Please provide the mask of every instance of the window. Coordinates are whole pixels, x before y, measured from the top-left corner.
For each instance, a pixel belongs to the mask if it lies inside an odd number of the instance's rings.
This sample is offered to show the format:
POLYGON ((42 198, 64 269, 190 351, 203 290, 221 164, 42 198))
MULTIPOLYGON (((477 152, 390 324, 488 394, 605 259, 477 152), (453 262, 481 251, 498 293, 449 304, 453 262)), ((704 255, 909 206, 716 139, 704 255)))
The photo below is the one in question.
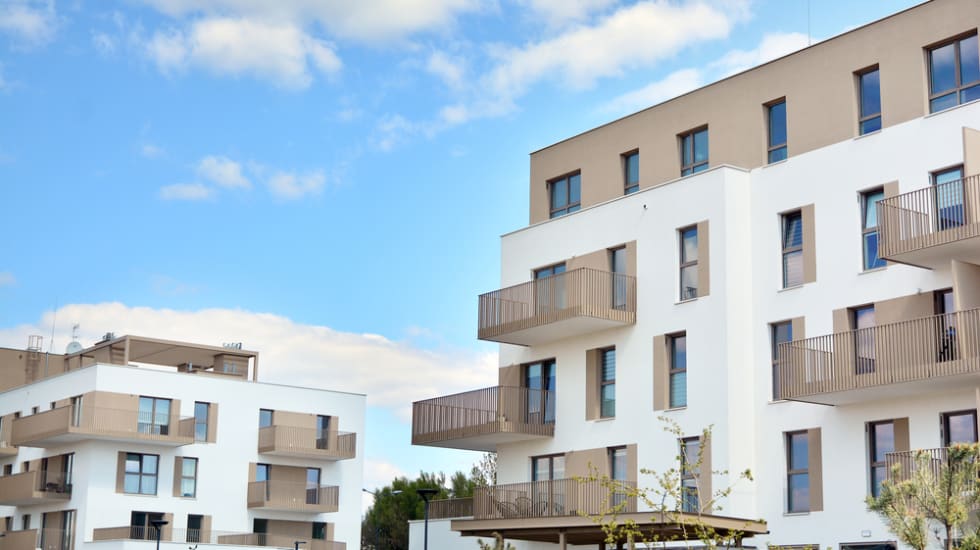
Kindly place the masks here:
POLYGON ((795 211, 782 215, 782 276, 783 288, 788 288, 804 284, 803 234, 803 224, 801 211, 795 211))
MULTIPOLYGON (((628 482, 627 461, 627 449, 624 445, 620 447, 613 447, 608 449, 608 457, 610 468, 609 476, 611 480, 623 483, 628 482)), ((622 505, 628 498, 624 491, 614 490, 610 497, 610 504, 614 507, 622 505)))
POLYGON ((209 410, 210 404, 205 402, 195 402, 194 410, 195 430, 195 441, 208 441, 208 436, 209 410))
POLYGON ((873 304, 850 309, 851 321, 854 332, 855 368, 855 374, 866 374, 875 372, 876 350, 875 338, 876 334, 875 308, 873 304))
POLYGON ((581 175, 577 173, 551 181, 548 185, 550 200, 550 218, 554 218, 580 210, 581 196, 581 175))
POLYGON ((532 481, 542 481, 564 479, 565 471, 565 455, 549 455, 551 456, 532 457, 532 481))
POLYGON ((196 483, 198 462, 198 458, 182 457, 180 460, 181 465, 180 476, 180 496, 192 498, 196 497, 196 483))
POLYGON ((187 538, 186 542, 191 543, 197 543, 201 542, 201 534, 204 516, 202 515, 188 514, 187 519, 187 538))
POLYGON ((669 408, 687 407, 687 392, 686 377, 687 373, 686 360, 686 334, 682 333, 669 337, 670 368, 669 373, 669 408))
POLYGON ((879 68, 877 66, 857 74, 859 93, 859 136, 881 130, 881 109, 879 68))
POLYGON ((306 483, 306 504, 320 504, 320 498, 321 486, 320 488, 321 470, 318 468, 307 468, 306 483))
POLYGON ((768 135, 768 163, 774 163, 787 159, 787 123, 786 104, 785 99, 782 99, 767 105, 768 135))
POLYGON ((886 454, 896 451, 895 438, 895 423, 891 420, 886 421, 868 423, 869 446, 870 482, 871 495, 875 497, 879 496, 881 484, 887 475, 886 454))
POLYGON ((939 316, 937 330, 938 363, 959 359, 958 348, 956 341, 956 321, 955 308, 952 288, 934 291, 935 309, 935 314, 939 316))
POLYGON ((527 422, 535 424, 550 423, 555 423, 555 402, 554 393, 556 381, 556 374, 555 363, 552 359, 529 364, 524 366, 524 388, 527 393, 526 400, 527 422))
POLYGON ((709 154, 708 133, 708 128, 704 127, 679 136, 681 151, 681 176, 685 176, 708 169, 709 154))
POLYGON ((566 303, 565 286, 565 277, 558 277, 567 270, 564 262, 539 269, 534 271, 535 282, 534 286, 535 302, 538 313, 544 313, 564 308, 566 303))
POLYGON ((699 436, 680 439, 680 455, 681 463, 680 467, 681 479, 681 512, 694 513, 700 511, 698 477, 701 464, 700 453, 701 444, 699 436))
POLYGON ((156 540, 156 529, 152 522, 165 520, 163 513, 131 511, 130 530, 130 539, 139 540, 156 540))
POLYGON ((31 515, 29 514, 24 514, 22 517, 22 530, 28 530, 30 529, 31 521, 31 515))
POLYGON ((169 435, 170 412, 171 400, 165 399, 141 396, 139 397, 138 412, 138 431, 143 434, 162 435, 169 435))
POLYGON ((270 477, 270 473, 271 467, 269 464, 263 464, 259 463, 261 464, 256 464, 256 477, 255 481, 260 482, 269 481, 270 477))
POLYGON ((698 235, 697 226, 693 226, 679 230, 680 248, 680 272, 679 276, 680 284, 680 300, 688 300, 698 298, 698 235))
POLYGON ((977 414, 975 409, 970 410, 946 413, 942 413, 943 446, 946 447, 956 443, 973 443, 977 442, 977 414))
POLYGON ((616 413, 615 411, 616 401, 615 393, 616 365, 616 352, 615 348, 600 350, 601 363, 600 368, 600 416, 604 418, 614 417, 616 413))
POLYGON ((639 190, 639 151, 634 151, 623 155, 624 179, 624 194, 630 194, 639 190))
POLYGON ((269 427, 273 425, 273 411, 268 409, 260 409, 259 414, 259 428, 269 427))
POLYGON ((331 429, 331 416, 319 415, 318 414, 316 424, 317 428, 316 441, 316 449, 329 449, 329 441, 331 429))
POLYGON ((158 465, 159 459, 158 455, 133 453, 125 453, 123 493, 138 494, 157 495, 157 490, 158 465))
POLYGON ((792 321, 789 320, 770 324, 772 368, 772 395, 774 400, 781 399, 780 378, 779 345, 793 340, 792 321))
POLYGON ((629 302, 629 284, 627 272, 627 260, 626 247, 624 246, 609 250, 610 267, 613 279, 612 290, 612 305, 614 309, 626 309, 629 302))
POLYGON ((533 483, 533 489, 530 496, 539 508, 545 511, 554 511, 560 513, 564 511, 565 501, 565 493, 564 484, 551 482, 565 478, 565 455, 552 455, 531 458, 531 475, 533 483))
POLYGON ((886 262, 878 256, 878 225, 876 204, 885 197, 882 187, 861 194, 862 216, 863 267, 864 271, 885 267, 886 262))
POLYGON ((807 431, 786 433, 787 470, 787 511, 791 513, 806 512, 810 511, 809 447, 809 435, 807 431))
POLYGON ((935 198, 936 216, 936 230, 941 231, 961 226, 965 223, 964 209, 963 167, 959 166, 932 173, 931 177, 935 198))
POLYGON ((975 34, 928 50, 930 78, 930 112, 936 112, 980 98, 980 61, 978 61, 978 38, 975 34))
POLYGON ((326 522, 312 522, 311 534, 311 538, 315 540, 326 540, 326 522))

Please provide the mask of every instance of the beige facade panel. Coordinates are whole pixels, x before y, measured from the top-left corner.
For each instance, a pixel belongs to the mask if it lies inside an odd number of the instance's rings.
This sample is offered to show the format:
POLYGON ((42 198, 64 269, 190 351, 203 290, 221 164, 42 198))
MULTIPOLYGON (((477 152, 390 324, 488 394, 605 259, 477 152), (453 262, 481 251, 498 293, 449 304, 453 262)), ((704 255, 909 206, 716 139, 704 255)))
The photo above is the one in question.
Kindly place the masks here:
POLYGON ((654 410, 666 410, 669 406, 669 360, 668 337, 665 335, 658 335, 653 338, 653 406, 654 410))
POLYGON ((910 444, 909 421, 908 417, 895 419, 893 422, 894 430, 894 448, 895 452, 903 452, 911 450, 910 444))
POLYGON ((498 378, 500 386, 519 387, 523 385, 522 378, 522 366, 517 364, 499 368, 498 378))
POLYGON ((581 171, 581 203, 582 209, 623 195, 622 151, 638 150, 640 155, 640 189, 656 186, 680 177, 679 134, 707 124, 709 132, 709 166, 726 164, 751 169, 767 163, 767 134, 764 105, 776 97, 785 97, 787 109, 787 147, 794 156, 857 136, 858 111, 854 72, 877 64, 880 71, 882 125, 886 128, 927 114, 927 69, 923 47, 979 27, 980 15, 973 0, 953 0, 927 3, 876 22, 873 28, 863 27, 683 95, 532 153, 530 172, 529 221, 533 224, 549 219, 548 181, 563 174, 581 171))
MULTIPOLYGON (((963 131, 963 143, 964 175, 971 175, 980 173, 980 130, 964 126, 963 131)), ((970 201, 971 206, 976 202, 970 201)))
POLYGON ((71 489, 58 469, 51 468, 51 470, 46 472, 35 469, 29 471, 7 476, 0 476, 0 506, 26 506, 49 503, 65 502, 71 498, 71 489))
POLYGON ((585 405, 585 416, 586 420, 595 420, 600 418, 600 395, 601 351, 598 349, 586 350, 586 370, 585 387, 586 393, 584 401, 585 405))
POLYGON ((803 279, 804 283, 811 283, 817 281, 817 264, 816 260, 817 254, 816 248, 815 213, 814 204, 801 207, 803 251, 803 279))
POLYGON ((710 244, 709 221, 705 220, 697 224, 698 242, 698 298, 710 295, 710 244))
POLYGON ((808 464, 809 480, 810 484, 809 488, 810 510, 811 512, 823 510, 823 487, 822 464, 822 451, 821 428, 813 428, 807 430, 808 438, 808 464))

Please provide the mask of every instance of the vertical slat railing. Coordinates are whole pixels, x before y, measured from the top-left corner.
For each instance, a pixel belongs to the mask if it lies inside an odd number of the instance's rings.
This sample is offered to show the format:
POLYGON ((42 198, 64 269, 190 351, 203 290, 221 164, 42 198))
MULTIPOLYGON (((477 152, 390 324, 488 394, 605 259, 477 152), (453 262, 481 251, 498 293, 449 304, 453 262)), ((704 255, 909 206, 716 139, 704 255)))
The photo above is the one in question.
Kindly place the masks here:
POLYGON ((878 201, 877 208, 879 238, 879 257, 888 258, 905 253, 980 235, 980 224, 978 218, 980 211, 980 173, 963 178, 934 185, 878 201))
POLYGON ((473 497, 473 519, 531 518, 564 517, 582 514, 599 514, 610 511, 621 503, 619 513, 631 513, 636 511, 635 482, 620 481, 616 482, 627 490, 615 491, 601 480, 581 480, 569 478, 562 479, 505 484, 475 489, 473 497))
POLYGON ((551 391, 509 386, 496 386, 487 388, 440 397, 413 403, 413 444, 420 444, 451 440, 475 435, 507 431, 546 436, 552 435, 554 414, 546 414, 554 409, 555 393, 551 391))

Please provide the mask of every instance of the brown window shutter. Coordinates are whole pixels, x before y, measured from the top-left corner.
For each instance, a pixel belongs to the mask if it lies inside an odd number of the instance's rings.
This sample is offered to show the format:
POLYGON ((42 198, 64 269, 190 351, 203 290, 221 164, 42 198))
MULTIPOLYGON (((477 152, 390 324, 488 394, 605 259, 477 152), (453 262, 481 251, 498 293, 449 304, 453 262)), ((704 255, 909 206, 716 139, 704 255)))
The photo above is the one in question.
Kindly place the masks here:
POLYGON ((120 493, 124 492, 125 464, 126 458, 126 453, 122 451, 117 453, 117 467, 116 488, 116 492, 120 493))
POLYGON ((654 410, 667 410, 669 401, 669 372, 667 343, 667 339, 666 335, 658 335, 653 338, 653 406, 654 410))
POLYGON ((821 428, 808 429, 808 454, 810 494, 810 512, 823 511, 822 463, 822 455, 821 428))
POLYGON ((816 281, 817 277, 817 273, 815 233, 815 216, 814 205, 810 204, 801 208, 803 248, 803 277, 804 283, 811 283, 816 281))
POLYGON ((599 372, 600 354, 598 349, 594 349, 586 351, 586 394, 585 399, 586 407, 585 416, 587 420, 594 420, 600 417, 599 396, 599 372))
POLYGON ((709 224, 708 220, 697 223, 698 255, 698 298, 710 295, 710 262, 709 253, 710 247, 709 224))

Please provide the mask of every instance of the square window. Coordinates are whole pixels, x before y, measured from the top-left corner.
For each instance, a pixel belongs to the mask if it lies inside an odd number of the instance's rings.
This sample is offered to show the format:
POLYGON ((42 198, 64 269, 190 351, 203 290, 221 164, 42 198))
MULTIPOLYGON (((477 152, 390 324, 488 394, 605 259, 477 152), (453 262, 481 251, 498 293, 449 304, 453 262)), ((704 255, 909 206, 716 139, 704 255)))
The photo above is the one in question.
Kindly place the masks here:
POLYGON ((930 112, 936 112, 980 98, 980 56, 978 56, 978 36, 974 34, 927 50, 929 64, 930 112))
POLYGON ((554 180, 548 183, 550 202, 550 218, 554 218, 580 210, 581 196, 581 175, 577 173, 554 180))

